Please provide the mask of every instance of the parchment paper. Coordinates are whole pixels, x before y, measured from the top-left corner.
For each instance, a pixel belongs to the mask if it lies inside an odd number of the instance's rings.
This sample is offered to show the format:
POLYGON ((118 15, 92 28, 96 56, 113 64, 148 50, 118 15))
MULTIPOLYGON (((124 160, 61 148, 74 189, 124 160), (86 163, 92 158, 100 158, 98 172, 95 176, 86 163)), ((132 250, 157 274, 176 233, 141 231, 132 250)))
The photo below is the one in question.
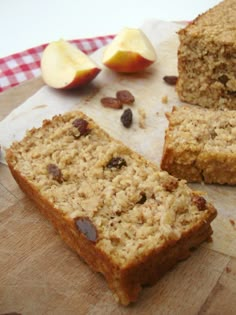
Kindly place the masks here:
MULTIPOLYGON (((161 144, 163 141, 163 133, 166 126, 166 119, 163 115, 165 111, 170 110, 173 104, 179 103, 173 88, 163 83, 163 76, 169 74, 173 75, 177 74, 176 61, 176 53, 178 42, 176 31, 184 25, 154 20, 149 20, 141 27, 150 39, 157 51, 157 62, 143 73, 127 75, 119 75, 105 68, 101 63, 103 49, 100 49, 91 56, 101 66, 102 70, 98 77, 88 87, 74 91, 61 91, 52 89, 46 86, 42 88, 35 94, 8 115, 4 120, 0 122, 0 143, 4 151, 13 141, 22 139, 27 129, 40 126, 43 119, 50 118, 54 115, 75 109, 79 109, 98 121, 100 125, 113 135, 151 159, 156 162, 159 162, 161 154, 161 144), (132 108, 134 115, 134 122, 133 126, 130 130, 126 130, 120 123, 120 117, 122 110, 107 109, 101 106, 100 99, 104 96, 115 96, 116 91, 120 89, 129 89, 134 95, 136 100, 135 104, 132 108), (140 108, 146 115, 146 119, 144 122, 145 128, 139 128, 139 116, 140 108), (169 99, 169 105, 163 105, 161 99, 164 95, 168 95, 169 99), (145 141, 141 140, 145 137, 145 141)), ((0 161, 5 163, 3 154, 0 161)))
MULTIPOLYGON (((126 75, 117 74, 104 67, 99 75, 93 82, 85 88, 74 91, 58 91, 45 86, 0 122, 0 144, 3 150, 15 140, 21 140, 27 129, 40 126, 43 119, 68 111, 79 109, 94 119, 97 123, 114 137, 119 139, 127 145, 150 160, 159 165, 162 154, 164 139, 164 134, 167 124, 165 113, 171 110, 173 105, 178 106, 182 104, 179 100, 174 87, 166 84, 163 80, 164 75, 177 75, 177 59, 178 37, 176 33, 185 24, 167 22, 155 20, 148 20, 141 27, 153 43, 157 53, 157 62, 142 73, 126 75), (100 99, 105 96, 115 96, 116 91, 127 88, 135 97, 135 102, 132 106, 134 121, 130 129, 124 128, 120 121, 120 117, 123 111, 105 108, 100 104, 100 99), (168 96, 168 103, 164 105, 162 101, 163 96, 168 96)), ((227 218, 236 218, 236 188, 228 186, 193 184, 193 188, 207 192, 210 200, 214 203, 220 214, 227 218)), ((102 48, 96 52, 92 56, 97 63, 101 64, 102 48)), ((4 153, 0 162, 4 162, 4 153)))

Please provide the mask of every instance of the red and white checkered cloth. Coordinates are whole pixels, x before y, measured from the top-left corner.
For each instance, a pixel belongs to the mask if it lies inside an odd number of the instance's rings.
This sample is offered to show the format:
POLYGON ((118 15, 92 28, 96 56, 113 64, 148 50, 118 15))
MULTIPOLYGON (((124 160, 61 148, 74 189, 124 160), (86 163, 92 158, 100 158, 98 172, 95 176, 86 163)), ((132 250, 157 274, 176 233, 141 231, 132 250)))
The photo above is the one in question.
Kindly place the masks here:
MULTIPOLYGON (((44 44, 37 47, 26 50, 22 52, 11 55, 0 59, 0 92, 17 85, 23 82, 23 81, 31 79, 40 75, 40 62, 42 53, 47 44, 44 44)), ((71 40, 70 42, 75 44, 78 48, 84 52, 84 53, 89 54, 109 43, 114 38, 114 34, 100 37, 75 40, 71 40)))

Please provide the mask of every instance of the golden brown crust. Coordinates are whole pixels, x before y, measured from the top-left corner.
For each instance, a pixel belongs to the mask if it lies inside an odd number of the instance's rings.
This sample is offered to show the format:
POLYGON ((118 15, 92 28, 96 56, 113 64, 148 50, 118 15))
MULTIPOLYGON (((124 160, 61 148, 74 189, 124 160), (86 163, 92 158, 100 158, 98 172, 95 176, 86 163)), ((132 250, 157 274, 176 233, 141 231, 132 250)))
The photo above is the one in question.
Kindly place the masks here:
MULTIPOLYGON (((137 298, 142 286, 154 284, 159 278, 179 261, 186 258, 190 255, 191 248, 197 246, 211 235, 212 231, 209 223, 216 217, 216 211, 214 207, 207 203, 200 220, 195 223, 193 222, 192 226, 184 231, 180 239, 176 238, 167 240, 161 245, 156 246, 153 250, 146 251, 146 255, 140 255, 137 259, 128 261, 130 262, 123 264, 118 263, 101 248, 89 240, 81 233, 76 228, 74 221, 56 207, 31 183, 14 164, 16 159, 15 148, 14 144, 12 148, 7 151, 7 161, 12 174, 15 179, 21 188, 35 203, 43 215, 51 222, 65 242, 83 258, 93 270, 102 273, 106 279, 110 288, 114 292, 120 303, 126 305, 137 300, 137 298)), ((141 157, 135 153, 131 153, 145 165, 150 164, 141 157)), ((44 127, 50 125, 51 121, 44 121, 44 127)), ((38 132, 35 128, 30 136, 38 132)), ((95 126, 92 121, 89 126, 95 126)), ((55 118, 59 121, 64 118, 55 118)), ((81 114, 80 117, 87 117, 81 114)), ((109 137, 112 142, 113 140, 109 137)))

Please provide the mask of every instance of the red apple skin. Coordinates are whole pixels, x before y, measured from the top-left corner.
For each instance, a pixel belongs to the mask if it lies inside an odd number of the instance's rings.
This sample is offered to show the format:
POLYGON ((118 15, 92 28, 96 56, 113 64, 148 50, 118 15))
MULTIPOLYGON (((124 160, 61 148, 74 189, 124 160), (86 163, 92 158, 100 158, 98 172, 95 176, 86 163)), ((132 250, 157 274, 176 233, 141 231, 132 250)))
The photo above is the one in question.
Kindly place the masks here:
POLYGON ((86 71, 81 71, 75 76, 73 81, 62 87, 58 87, 57 89, 63 89, 67 90, 74 89, 85 86, 86 85, 91 81, 100 73, 101 69, 99 68, 93 68, 95 69, 90 69, 86 71))
POLYGON ((140 54, 132 52, 125 52, 127 53, 121 52, 123 53, 119 53, 112 58, 108 61, 103 63, 109 68, 117 72, 128 73, 132 73, 142 71, 149 66, 154 63, 154 61, 143 58, 140 54))
POLYGON ((43 52, 40 65, 43 79, 46 84, 51 87, 57 89, 73 89, 81 87, 87 84, 95 78, 99 73, 101 69, 92 59, 76 47, 68 42, 62 39, 52 42, 47 46, 43 52))

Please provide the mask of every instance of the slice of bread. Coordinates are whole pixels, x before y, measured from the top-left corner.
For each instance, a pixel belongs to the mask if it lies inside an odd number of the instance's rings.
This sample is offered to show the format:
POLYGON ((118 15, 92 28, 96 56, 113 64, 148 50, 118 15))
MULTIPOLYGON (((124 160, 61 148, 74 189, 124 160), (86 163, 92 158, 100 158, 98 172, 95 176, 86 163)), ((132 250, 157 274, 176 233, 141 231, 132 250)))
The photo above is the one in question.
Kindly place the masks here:
POLYGON ((172 113, 166 114, 169 121, 169 126, 166 131, 164 149, 161 165, 162 169, 167 171, 178 178, 185 179, 189 182, 199 182, 236 185, 236 111, 214 111, 192 106, 173 107, 172 113))
POLYGON ((40 210, 52 223, 69 246, 77 252, 88 264, 92 269, 104 275, 111 289, 119 302, 125 305, 136 300, 143 285, 153 284, 167 271, 179 261, 189 256, 192 249, 208 238, 212 232, 210 223, 216 215, 216 209, 196 192, 192 191, 183 180, 178 180, 164 171, 160 171, 157 167, 118 141, 112 138, 88 117, 79 112, 73 112, 44 121, 42 128, 30 130, 22 141, 14 143, 8 151, 6 156, 9 167, 14 177, 24 192, 33 200, 40 210))

